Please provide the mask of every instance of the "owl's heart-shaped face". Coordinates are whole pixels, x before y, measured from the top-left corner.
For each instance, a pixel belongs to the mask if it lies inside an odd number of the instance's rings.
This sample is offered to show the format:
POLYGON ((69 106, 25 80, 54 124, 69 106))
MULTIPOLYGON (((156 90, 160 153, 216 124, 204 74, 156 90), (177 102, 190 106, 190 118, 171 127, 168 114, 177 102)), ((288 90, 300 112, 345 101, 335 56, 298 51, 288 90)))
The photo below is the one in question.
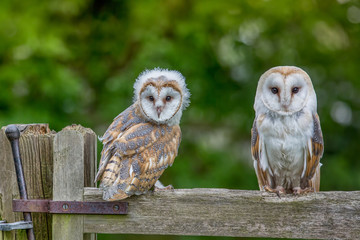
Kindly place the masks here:
POLYGON ((134 85, 134 102, 138 106, 143 118, 157 124, 166 124, 169 126, 179 125, 182 114, 182 111, 190 104, 190 93, 186 86, 185 79, 182 74, 177 71, 157 68, 153 70, 147 70, 140 74, 134 85))
POLYGON ((306 73, 296 68, 283 67, 281 68, 276 68, 272 70, 261 78, 259 85, 258 93, 263 104, 270 110, 279 114, 284 115, 289 115, 298 112, 304 108, 307 104, 309 100, 309 96, 315 95, 310 93, 313 88, 311 82, 306 73))
POLYGON ((180 90, 176 83, 166 82, 163 84, 160 82, 152 82, 150 81, 143 89, 140 93, 140 101, 141 107, 145 115, 150 119, 158 123, 163 123, 171 119, 179 111, 181 107, 182 97, 180 90))

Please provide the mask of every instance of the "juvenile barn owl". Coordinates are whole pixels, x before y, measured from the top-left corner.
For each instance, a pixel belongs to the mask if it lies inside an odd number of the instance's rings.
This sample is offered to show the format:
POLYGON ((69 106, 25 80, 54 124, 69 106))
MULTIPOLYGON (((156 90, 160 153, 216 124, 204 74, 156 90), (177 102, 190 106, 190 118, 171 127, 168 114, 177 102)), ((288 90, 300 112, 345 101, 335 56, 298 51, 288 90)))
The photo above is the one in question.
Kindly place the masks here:
POLYGON ((252 129, 251 150, 260 190, 264 190, 277 193, 290 193, 299 194, 312 191, 319 191, 320 181, 320 159, 323 153, 323 140, 320 122, 317 112, 317 101, 315 92, 310 78, 307 73, 298 67, 286 66, 278 66, 270 69, 262 75, 258 83, 254 106, 256 114, 252 129))
POLYGON ((96 176, 95 181, 101 180, 100 187, 104 189, 103 196, 104 200, 114 201, 126 198, 134 194, 138 195, 146 193, 157 181, 166 168, 172 165, 178 153, 178 149, 181 139, 181 131, 179 125, 183 110, 189 105, 189 101, 190 93, 186 86, 185 79, 180 72, 169 70, 157 68, 153 70, 147 70, 140 74, 134 85, 134 103, 123 112, 118 115, 100 140, 104 143, 98 172, 96 176))

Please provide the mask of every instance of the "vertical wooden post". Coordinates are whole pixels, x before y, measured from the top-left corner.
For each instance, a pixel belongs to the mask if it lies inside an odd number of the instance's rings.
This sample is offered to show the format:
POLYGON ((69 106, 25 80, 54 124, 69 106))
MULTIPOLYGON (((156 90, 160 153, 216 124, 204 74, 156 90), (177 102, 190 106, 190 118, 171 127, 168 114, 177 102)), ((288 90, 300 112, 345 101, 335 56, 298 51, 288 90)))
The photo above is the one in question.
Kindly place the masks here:
MULTIPOLYGON (((74 125, 65 128, 57 134, 54 140, 54 164, 53 187, 53 200, 64 201, 83 201, 83 189, 87 186, 94 186, 93 182, 96 166, 96 134, 90 129, 84 128, 78 125, 74 125)), ((95 239, 95 234, 88 234, 84 235, 83 215, 54 214, 53 217, 53 240, 63 240, 74 239, 78 240, 87 239, 95 239)))
MULTIPOLYGON (((53 140, 55 133, 50 130, 48 124, 29 124, 25 125, 17 125, 21 132, 20 143, 20 151, 27 189, 29 199, 52 199, 52 187, 53 157, 52 152, 53 140)), ((0 131, 0 217, 8 222, 13 222, 22 220, 22 213, 16 213, 12 212, 12 199, 19 198, 19 194, 18 190, 12 153, 10 144, 5 134, 5 126, 0 131)), ((51 215, 44 213, 32 213, 36 239, 51 239, 51 215)), ((0 233, 0 238, 5 240, 26 239, 26 234, 24 230, 19 230, 0 233)))

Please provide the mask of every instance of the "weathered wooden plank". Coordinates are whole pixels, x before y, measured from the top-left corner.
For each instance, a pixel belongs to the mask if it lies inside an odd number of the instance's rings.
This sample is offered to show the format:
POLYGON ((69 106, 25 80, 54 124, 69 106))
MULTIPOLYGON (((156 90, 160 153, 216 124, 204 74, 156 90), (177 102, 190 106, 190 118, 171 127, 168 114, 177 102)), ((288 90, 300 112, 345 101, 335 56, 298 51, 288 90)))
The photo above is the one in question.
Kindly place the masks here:
MULTIPOLYGON (((13 222, 21 219, 21 214, 17 213, 13 213, 11 207, 13 197, 19 197, 16 180, 16 175, 14 165, 12 158, 11 146, 5 134, 5 128, 2 128, 0 132, 0 147, 1 151, 0 158, 0 180, 1 178, 0 185, 0 195, 1 199, 0 212, 1 219, 5 219, 8 222, 13 222)), ((14 240, 16 232, 12 231, 10 232, 3 232, 4 239, 14 240)))
MULTIPOLYGON (((38 199, 51 198, 52 196, 52 145, 55 134, 50 131, 48 124, 22 124, 18 126, 21 131, 20 144, 20 151, 27 189, 29 198, 38 199)), ((1 195, 0 214, 1 218, 5 219, 9 222, 19 221, 23 219, 22 213, 12 213, 12 198, 19 198, 18 188, 15 171, 13 158, 9 141, 6 137, 5 132, 5 126, 0 130, 0 152, 0 197, 1 195)), ((51 215, 43 213, 33 214, 33 220, 36 239, 51 239, 51 215)), ((26 239, 25 231, 19 229, 18 231, 4 232, 4 239, 26 239)))
MULTIPOLYGON (((53 200, 78 201, 83 201, 83 190, 85 185, 89 185, 93 179, 87 179, 94 176, 95 166, 92 164, 96 164, 96 140, 95 142, 96 136, 92 130, 75 125, 65 128, 57 134, 54 140, 54 163, 53 200), (91 153, 88 151, 94 151, 91 153)), ((83 215, 70 215, 61 214, 53 216, 53 239, 59 240, 76 239, 84 239, 83 232, 83 215)), ((95 235, 86 234, 85 239, 94 239, 95 235)))
MULTIPOLYGON (((177 189, 173 191, 161 191, 140 196, 135 196, 125 200, 129 202, 129 214, 121 216, 96 215, 84 217, 84 232, 107 233, 177 235, 235 236, 242 237, 334 239, 358 239, 360 235, 360 191, 348 192, 324 192, 309 194, 305 196, 298 196, 288 195, 279 199, 276 195, 257 191, 218 189, 177 189)), ((100 201, 102 197, 101 189, 93 188, 84 188, 84 201, 100 201)))
MULTIPOLYGON (((27 184, 28 194, 29 199, 52 199, 52 182, 53 160, 52 152, 53 150, 53 140, 55 136, 55 132, 51 132, 47 124, 42 124, 40 125, 33 125, 27 126, 20 139, 20 151, 22 154, 22 160, 26 184, 27 184)), ((32 215, 35 237, 37 239, 51 239, 51 230, 52 218, 51 214, 41 213, 33 213, 32 215)))

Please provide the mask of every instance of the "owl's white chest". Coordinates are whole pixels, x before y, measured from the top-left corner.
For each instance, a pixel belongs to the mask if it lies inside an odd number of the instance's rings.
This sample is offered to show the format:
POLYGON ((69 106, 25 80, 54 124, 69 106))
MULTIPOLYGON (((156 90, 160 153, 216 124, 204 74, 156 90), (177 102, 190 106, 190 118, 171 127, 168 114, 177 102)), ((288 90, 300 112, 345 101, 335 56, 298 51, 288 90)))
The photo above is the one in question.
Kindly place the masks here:
POLYGON ((263 149, 262 157, 260 162, 263 168, 268 168, 270 172, 281 181, 280 185, 292 185, 299 181, 304 168, 304 162, 306 154, 307 141, 311 135, 312 123, 312 118, 311 113, 302 112, 301 114, 296 114, 287 116, 266 114, 262 119, 260 117, 258 122, 259 134, 262 139, 263 149))

